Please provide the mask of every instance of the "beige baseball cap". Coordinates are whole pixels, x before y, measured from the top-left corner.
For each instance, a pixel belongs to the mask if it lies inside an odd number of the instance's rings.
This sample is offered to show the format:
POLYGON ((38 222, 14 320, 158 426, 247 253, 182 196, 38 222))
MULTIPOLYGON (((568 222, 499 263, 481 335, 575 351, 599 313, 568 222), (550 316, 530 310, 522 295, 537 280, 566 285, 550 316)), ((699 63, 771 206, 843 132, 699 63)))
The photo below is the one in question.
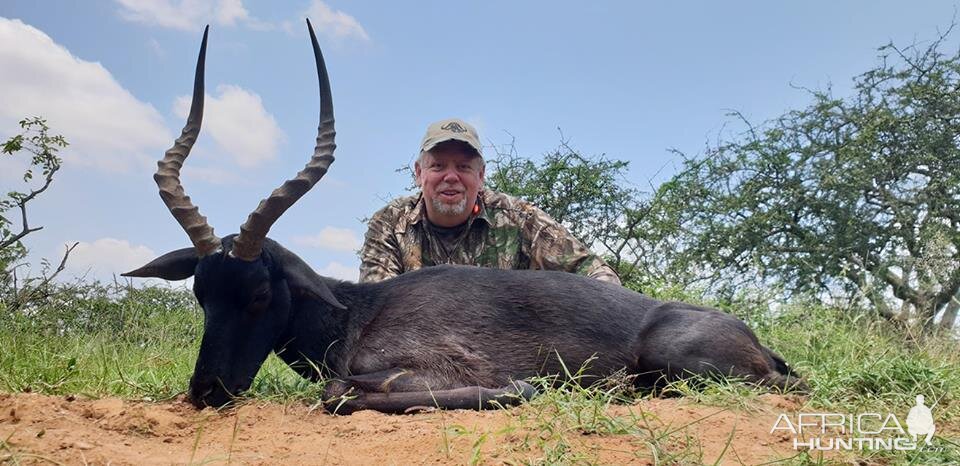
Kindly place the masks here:
POLYGON ((472 147, 476 151, 478 155, 482 156, 482 150, 477 131, 473 126, 462 120, 453 118, 438 121, 429 125, 421 144, 421 152, 429 151, 438 144, 446 141, 453 140, 463 141, 472 147))

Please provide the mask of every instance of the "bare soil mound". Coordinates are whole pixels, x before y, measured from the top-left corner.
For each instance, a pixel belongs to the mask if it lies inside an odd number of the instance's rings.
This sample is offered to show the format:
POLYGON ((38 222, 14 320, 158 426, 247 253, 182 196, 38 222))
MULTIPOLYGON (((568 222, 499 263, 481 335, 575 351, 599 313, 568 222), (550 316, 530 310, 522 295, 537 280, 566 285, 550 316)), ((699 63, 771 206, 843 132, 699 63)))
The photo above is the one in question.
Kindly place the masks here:
POLYGON ((640 432, 621 434, 564 427, 565 422, 546 422, 550 416, 566 416, 570 413, 548 413, 529 406, 503 411, 440 411, 410 415, 388 415, 365 411, 349 416, 333 416, 298 403, 289 405, 254 401, 226 411, 197 410, 183 401, 152 403, 109 398, 94 400, 26 394, 0 394, 0 463, 131 464, 211 463, 264 464, 492 464, 576 460, 606 464, 647 464, 672 458, 669 462, 712 463, 720 457, 723 464, 754 464, 797 455, 789 438, 769 432, 779 413, 799 409, 796 398, 765 394, 756 409, 740 411, 701 405, 682 399, 657 399, 608 408, 608 416, 635 415, 640 432))

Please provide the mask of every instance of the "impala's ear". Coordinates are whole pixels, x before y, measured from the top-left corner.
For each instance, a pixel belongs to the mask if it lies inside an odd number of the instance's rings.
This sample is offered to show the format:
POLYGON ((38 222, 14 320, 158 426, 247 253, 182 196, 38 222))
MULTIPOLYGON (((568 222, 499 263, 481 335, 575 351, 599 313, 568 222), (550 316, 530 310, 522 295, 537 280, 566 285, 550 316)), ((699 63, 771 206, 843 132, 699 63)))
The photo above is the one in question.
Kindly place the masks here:
POLYGON ((128 277, 153 278, 159 278, 167 280, 182 280, 193 276, 199 259, 198 259, 195 248, 191 247, 172 251, 157 258, 145 265, 135 270, 121 274, 121 276, 128 277))
POLYGON ((291 288, 300 290, 337 308, 343 310, 348 309, 338 301, 328 286, 325 279, 317 274, 308 266, 304 263, 302 267, 285 268, 285 274, 288 282, 291 288))
POLYGON ((277 243, 273 243, 270 248, 274 257, 278 260, 290 288, 299 292, 308 294, 329 304, 341 310, 347 310, 346 306, 339 302, 328 286, 328 280, 318 274, 298 256, 277 243))

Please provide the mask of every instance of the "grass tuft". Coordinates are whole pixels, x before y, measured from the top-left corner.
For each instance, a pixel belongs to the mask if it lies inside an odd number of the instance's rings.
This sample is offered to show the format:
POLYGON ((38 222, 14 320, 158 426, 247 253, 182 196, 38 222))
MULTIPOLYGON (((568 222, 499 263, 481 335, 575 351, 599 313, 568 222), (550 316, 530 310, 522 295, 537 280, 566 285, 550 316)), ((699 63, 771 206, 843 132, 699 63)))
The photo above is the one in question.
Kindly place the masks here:
MULTIPOLYGON (((13 313, 0 306, 0 392, 36 392, 53 395, 116 396, 129 399, 167 400, 185 392, 193 368, 202 329, 202 315, 189 291, 160 288, 131 289, 95 284, 65 287, 39 306, 13 313)), ((761 305, 742 303, 720 306, 744 319, 765 344, 790 362, 812 387, 803 409, 807 412, 892 412, 904 419, 917 394, 924 394, 937 422, 936 450, 904 453, 861 452, 860 461, 890 464, 960 464, 960 447, 955 440, 960 429, 960 343, 946 335, 923 335, 883 320, 868 312, 833 308, 811 303, 789 304, 772 313, 761 305)), ((598 461, 597 440, 615 436, 635 437, 632 459, 660 464, 702 464, 703 447, 680 426, 666 426, 634 401, 655 396, 682 396, 691 401, 724 410, 750 411, 759 405, 758 396, 767 390, 730 380, 701 379, 672 382, 656 393, 636 393, 625 374, 583 387, 583 369, 532 381, 543 394, 519 409, 506 410, 509 432, 476 432, 442 423, 443 447, 449 456, 452 438, 470 436, 468 463, 483 463, 496 438, 510 437, 508 456, 528 464, 592 463, 598 461)), ((314 404, 322 394, 322 385, 303 380, 276 357, 270 355, 246 396, 251 400, 314 404)), ((816 453, 800 452, 778 464, 828 464, 816 453)), ((31 458, 5 441, 0 443, 0 462, 31 458)), ((684 300, 683 291, 671 290, 668 298, 684 300)), ((736 461, 726 449, 724 461, 736 461)))

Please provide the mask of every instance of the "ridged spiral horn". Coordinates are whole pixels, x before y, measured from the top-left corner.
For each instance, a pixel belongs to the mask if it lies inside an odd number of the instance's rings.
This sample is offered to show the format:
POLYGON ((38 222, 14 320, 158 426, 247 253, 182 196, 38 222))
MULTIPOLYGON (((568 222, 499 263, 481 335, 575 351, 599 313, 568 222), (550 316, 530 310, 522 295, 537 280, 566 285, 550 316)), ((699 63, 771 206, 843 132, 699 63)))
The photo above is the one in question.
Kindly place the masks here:
POLYGON ((154 176, 161 198, 171 213, 187 234, 194 246, 198 256, 202 257, 213 253, 221 248, 221 242, 197 207, 193 205, 189 196, 185 193, 180 180, 180 170, 199 134, 202 122, 204 103, 204 79, 205 57, 209 25, 204 30, 203 38, 196 67, 192 101, 188 117, 181 135, 158 163, 158 169, 154 176))
POLYGON ((240 228, 240 233, 234 240, 230 255, 241 260, 250 261, 257 260, 261 253, 263 242, 269 230, 276 220, 322 178, 334 160, 333 153, 336 147, 334 142, 335 136, 332 97, 329 80, 324 61, 317 39, 309 19, 306 19, 314 53, 319 83, 320 97, 320 120, 314 153, 307 164, 294 178, 286 181, 267 198, 262 200, 240 228))

